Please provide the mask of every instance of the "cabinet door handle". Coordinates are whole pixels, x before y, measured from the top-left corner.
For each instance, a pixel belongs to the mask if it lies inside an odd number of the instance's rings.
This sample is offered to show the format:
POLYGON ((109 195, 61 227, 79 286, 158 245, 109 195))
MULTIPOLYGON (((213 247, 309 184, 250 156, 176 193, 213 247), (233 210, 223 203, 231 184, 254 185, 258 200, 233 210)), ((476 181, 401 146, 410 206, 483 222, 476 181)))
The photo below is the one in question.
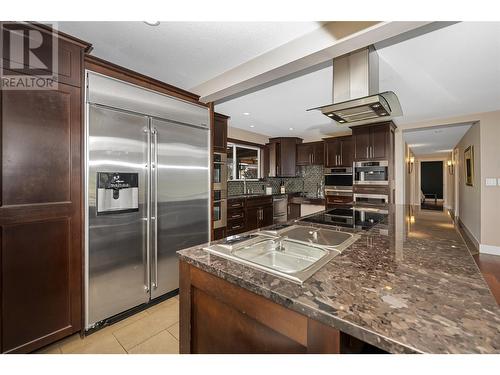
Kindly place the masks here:
POLYGON ((288 205, 287 208, 287 214, 290 215, 290 205, 288 205))
POLYGON ((366 149, 366 157, 369 158, 369 146, 367 146, 366 149))

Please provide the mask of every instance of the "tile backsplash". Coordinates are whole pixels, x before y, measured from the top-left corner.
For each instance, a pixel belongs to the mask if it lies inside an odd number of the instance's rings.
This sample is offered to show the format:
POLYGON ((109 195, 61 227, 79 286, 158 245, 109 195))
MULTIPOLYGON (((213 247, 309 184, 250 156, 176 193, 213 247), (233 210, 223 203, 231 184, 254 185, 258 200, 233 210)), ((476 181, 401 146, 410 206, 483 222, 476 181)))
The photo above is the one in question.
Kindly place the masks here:
MULTIPOLYGON (((251 193, 265 193, 265 188, 267 184, 271 184, 274 193, 279 193, 280 184, 283 180, 286 192, 303 192, 309 195, 315 195, 318 187, 323 181, 323 166, 319 165, 314 165, 312 166, 303 166, 297 167, 297 177, 289 178, 267 178, 260 181, 247 181, 247 187, 251 193)), ((244 194, 243 181, 228 181, 228 196, 232 196, 244 194)))

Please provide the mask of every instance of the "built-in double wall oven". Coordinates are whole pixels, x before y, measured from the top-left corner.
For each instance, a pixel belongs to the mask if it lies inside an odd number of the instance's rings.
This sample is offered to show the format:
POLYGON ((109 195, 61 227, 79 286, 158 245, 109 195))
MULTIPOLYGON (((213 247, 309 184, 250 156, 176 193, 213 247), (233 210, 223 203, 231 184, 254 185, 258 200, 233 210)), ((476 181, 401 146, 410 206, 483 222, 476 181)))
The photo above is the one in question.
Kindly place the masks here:
POLYGON ((340 167, 336 168, 325 168, 324 173, 324 181, 325 197, 328 205, 333 204, 338 204, 342 205, 347 204, 351 204, 353 200, 353 171, 351 167, 340 167))
POLYGON ((226 169, 227 155, 224 153, 214 153, 213 160, 213 214, 214 228, 221 228, 226 226, 227 214, 227 167, 226 169))
POLYGON ((353 180, 353 172, 351 167, 344 167, 342 168, 325 168, 324 173, 324 183, 325 189, 335 190, 340 191, 338 190, 348 191, 352 192, 353 180))

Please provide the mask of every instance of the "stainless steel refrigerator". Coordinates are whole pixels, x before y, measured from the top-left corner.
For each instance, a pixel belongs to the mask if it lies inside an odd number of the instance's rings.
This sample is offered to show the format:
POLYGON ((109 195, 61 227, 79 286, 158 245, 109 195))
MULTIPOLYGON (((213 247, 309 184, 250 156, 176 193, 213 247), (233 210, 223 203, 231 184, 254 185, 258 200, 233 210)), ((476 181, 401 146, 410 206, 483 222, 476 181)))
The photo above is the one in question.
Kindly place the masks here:
POLYGON ((126 311, 147 303, 178 288, 178 271, 177 250, 207 242, 209 238, 209 113, 206 107, 178 99, 92 72, 86 71, 86 78, 86 217, 85 250, 86 258, 86 329, 95 328, 126 311))

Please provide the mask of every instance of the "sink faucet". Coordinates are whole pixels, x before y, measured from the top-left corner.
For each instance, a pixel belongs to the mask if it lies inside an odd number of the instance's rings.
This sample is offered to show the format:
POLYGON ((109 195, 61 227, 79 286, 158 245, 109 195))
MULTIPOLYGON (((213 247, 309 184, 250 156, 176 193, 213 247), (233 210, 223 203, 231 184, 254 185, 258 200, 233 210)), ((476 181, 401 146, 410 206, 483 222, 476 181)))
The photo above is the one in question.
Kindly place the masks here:
POLYGON ((278 242, 278 246, 276 247, 276 251, 283 252, 285 252, 286 249, 285 248, 283 245, 282 241, 281 240, 278 242))

